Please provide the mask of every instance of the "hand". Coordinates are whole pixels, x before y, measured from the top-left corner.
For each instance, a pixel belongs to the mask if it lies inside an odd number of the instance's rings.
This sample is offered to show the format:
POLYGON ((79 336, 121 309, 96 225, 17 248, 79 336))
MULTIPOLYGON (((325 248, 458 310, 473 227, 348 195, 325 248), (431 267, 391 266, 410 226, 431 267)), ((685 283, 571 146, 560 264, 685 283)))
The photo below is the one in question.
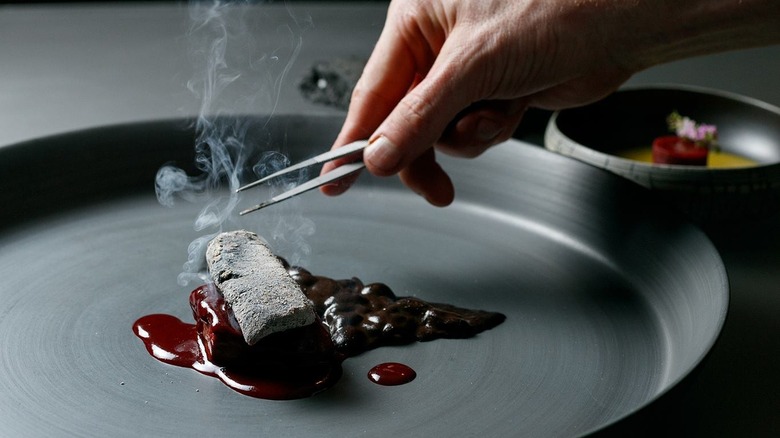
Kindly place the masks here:
MULTIPOLYGON (((705 26, 723 28, 722 14, 707 10, 706 20, 695 15, 679 34, 670 30, 702 7, 712 8, 710 0, 675 2, 673 12, 667 2, 610 0, 393 0, 380 38, 354 90, 347 118, 334 147, 362 138, 370 138, 372 144, 364 151, 364 160, 370 173, 380 176, 399 175, 403 183, 435 205, 444 206, 452 202, 454 195, 453 183, 436 161, 435 150, 462 157, 476 157, 491 146, 510 138, 528 106, 557 109, 590 103, 612 92, 635 72, 653 64, 718 47, 685 43, 703 39, 691 28, 705 26), (671 14, 670 22, 663 21, 665 14, 671 14)), ((347 179, 338 184, 324 187, 322 192, 332 195, 344 192, 353 180, 347 179)), ((324 166, 324 173, 343 163, 338 161, 324 166)), ((743 0, 755 3, 778 4, 775 0, 743 0)), ((743 26, 757 26, 746 17, 743 26)))

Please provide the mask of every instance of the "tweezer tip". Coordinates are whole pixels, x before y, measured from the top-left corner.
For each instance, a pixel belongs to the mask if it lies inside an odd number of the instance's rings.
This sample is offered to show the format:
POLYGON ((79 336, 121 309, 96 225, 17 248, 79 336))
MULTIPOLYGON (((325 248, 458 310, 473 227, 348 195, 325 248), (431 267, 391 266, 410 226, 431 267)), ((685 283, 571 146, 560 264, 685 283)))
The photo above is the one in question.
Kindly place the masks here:
POLYGON ((235 192, 238 193, 254 187, 265 181, 263 180, 259 180, 245 185, 236 189, 235 192))
POLYGON ((273 204, 273 202, 265 202, 263 203, 262 203, 246 209, 240 212, 239 213, 240 217, 247 214, 261 209, 273 204))

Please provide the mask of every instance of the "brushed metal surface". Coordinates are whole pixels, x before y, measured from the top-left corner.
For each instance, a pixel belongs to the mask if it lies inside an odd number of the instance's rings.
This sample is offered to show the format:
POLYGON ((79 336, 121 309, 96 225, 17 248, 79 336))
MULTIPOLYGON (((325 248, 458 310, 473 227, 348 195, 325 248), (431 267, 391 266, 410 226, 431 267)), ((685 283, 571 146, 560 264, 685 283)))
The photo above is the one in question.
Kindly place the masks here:
MULTIPOLYGON (((0 362, 0 436, 164 436, 168 435, 281 436, 444 436, 577 436, 596 430, 646 405, 687 375, 708 351, 723 325, 728 301, 728 281, 718 253, 701 231, 667 212, 647 191, 602 170, 513 140, 472 161, 442 159, 455 180, 458 201, 449 208, 435 209, 391 180, 363 176, 348 194, 332 199, 313 193, 244 218, 232 217, 224 228, 247 228, 266 236, 276 251, 319 274, 388 283, 398 294, 504 312, 508 320, 498 327, 469 340, 446 340, 376 350, 344 362, 345 375, 334 388, 308 399, 282 402, 246 398, 196 371, 164 365, 150 357, 130 329, 135 318, 151 313, 169 313, 189 321, 187 295, 198 284, 177 285, 189 242, 205 233, 193 231, 192 222, 204 204, 180 202, 173 209, 159 206, 153 192, 153 175, 164 162, 191 159, 192 135, 178 120, 103 128, 48 138, 0 150, 0 200, 4 206, 0 222, 0 362), (403 362, 418 371, 417 380, 399 387, 379 387, 364 376, 372 366, 385 361, 403 362)), ((338 118, 274 117, 266 136, 297 159, 320 152, 338 130, 338 118)), ((250 205, 263 191, 242 196, 241 203, 250 205)))

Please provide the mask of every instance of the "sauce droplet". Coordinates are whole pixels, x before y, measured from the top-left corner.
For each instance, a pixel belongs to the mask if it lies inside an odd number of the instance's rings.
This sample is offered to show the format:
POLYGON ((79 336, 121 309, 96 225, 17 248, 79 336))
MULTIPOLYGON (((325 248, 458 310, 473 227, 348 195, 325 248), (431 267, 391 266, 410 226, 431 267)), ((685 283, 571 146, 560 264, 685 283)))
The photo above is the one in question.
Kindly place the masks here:
POLYGON ((386 386, 393 386, 405 384, 410 382, 416 378, 416 372, 408 366, 400 363, 391 362, 387 363, 383 363, 375 366, 368 372, 368 378, 375 383, 386 386))

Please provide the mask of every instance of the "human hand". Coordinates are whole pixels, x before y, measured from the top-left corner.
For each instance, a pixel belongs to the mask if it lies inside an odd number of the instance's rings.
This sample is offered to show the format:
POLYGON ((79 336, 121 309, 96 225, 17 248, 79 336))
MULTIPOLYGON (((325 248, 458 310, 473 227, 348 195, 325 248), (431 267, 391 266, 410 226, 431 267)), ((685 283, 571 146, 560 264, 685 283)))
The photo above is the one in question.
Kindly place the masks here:
MULTIPOLYGON (((659 62, 685 56, 687 48, 704 51, 706 45, 686 45, 687 38, 670 32, 667 26, 678 26, 681 19, 694 40, 700 35, 690 30, 693 24, 722 28, 722 16, 709 10, 706 20, 689 14, 685 6, 697 11, 709 1, 691 1, 675 3, 673 12, 665 2, 609 0, 392 0, 384 29, 353 93, 348 114, 334 147, 367 137, 373 142, 364 152, 364 162, 371 173, 382 177, 398 173, 403 183, 435 205, 444 206, 452 202, 454 195, 453 183, 436 161, 435 150, 462 157, 476 157, 491 146, 510 138, 528 106, 557 109, 590 103, 612 92, 635 72, 659 62), (672 12, 672 19, 662 20, 672 12)), ((344 179, 340 184, 322 187, 325 194, 336 195, 346 190, 354 179, 344 179)), ((337 161, 322 168, 324 173, 344 162, 337 161)))

